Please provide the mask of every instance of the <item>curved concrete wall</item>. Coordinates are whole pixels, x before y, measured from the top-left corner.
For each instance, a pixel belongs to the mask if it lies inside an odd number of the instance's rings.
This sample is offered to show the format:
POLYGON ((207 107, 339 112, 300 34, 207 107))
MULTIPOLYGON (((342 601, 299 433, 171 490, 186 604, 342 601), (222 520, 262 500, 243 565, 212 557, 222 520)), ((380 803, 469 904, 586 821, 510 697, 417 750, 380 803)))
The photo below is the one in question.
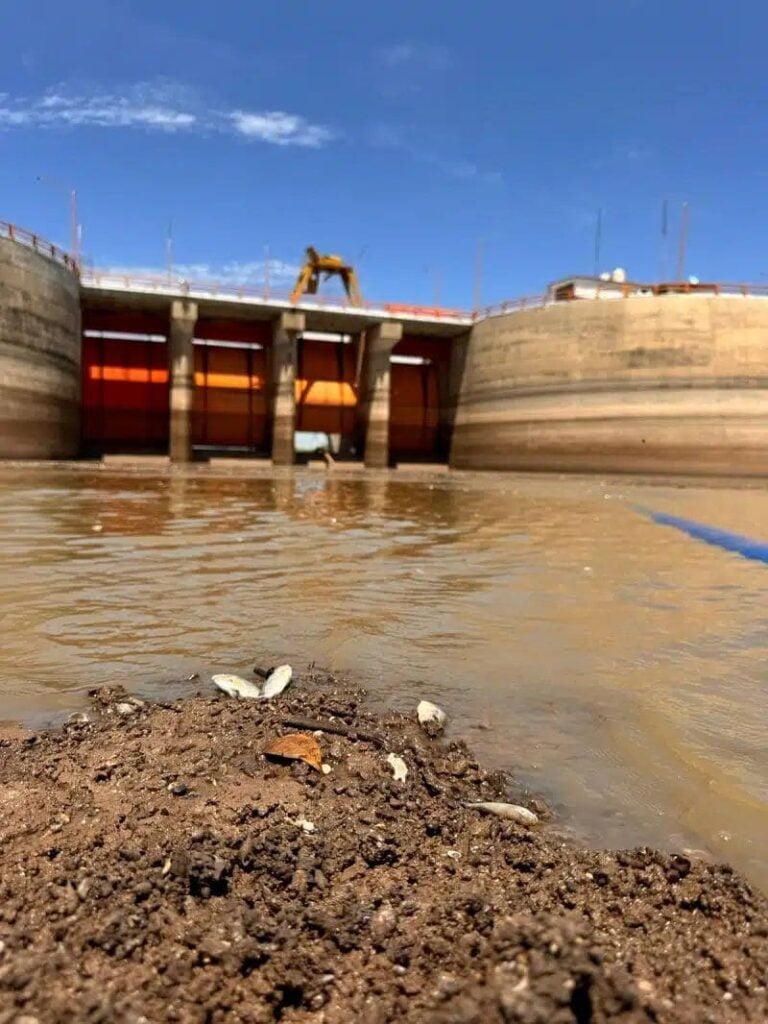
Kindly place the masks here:
POLYGON ((5 238, 0 240, 0 458, 54 458, 75 456, 79 447, 80 417, 80 303, 78 279, 72 271, 24 246, 5 238))
POLYGON ((451 464, 458 468, 695 473, 768 474, 768 299, 672 295, 563 303, 486 319, 473 328, 457 414, 451 464))

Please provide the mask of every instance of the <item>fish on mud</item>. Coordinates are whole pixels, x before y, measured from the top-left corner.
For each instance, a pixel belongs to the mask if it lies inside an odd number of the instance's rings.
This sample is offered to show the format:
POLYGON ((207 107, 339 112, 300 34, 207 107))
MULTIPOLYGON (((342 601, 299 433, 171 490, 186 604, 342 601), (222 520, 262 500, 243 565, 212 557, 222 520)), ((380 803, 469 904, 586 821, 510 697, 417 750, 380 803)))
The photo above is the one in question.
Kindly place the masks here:
POLYGON ((523 824, 530 825, 535 825, 539 823, 539 819, 536 814, 523 806, 502 802, 466 802, 464 806, 523 824))
POLYGON ((420 724, 425 725, 429 723, 435 723, 441 728, 445 725, 447 718, 446 713, 437 705, 427 700, 421 700, 417 706, 417 717, 420 724))
POLYGON ((278 695, 284 691, 290 684, 292 680, 292 667, 287 664, 276 667, 269 675, 261 691, 262 698, 269 699, 278 695))
POLYGON ((215 685, 230 697, 244 699, 259 699, 262 695, 260 688, 253 683, 239 676, 232 674, 217 674, 212 676, 212 680, 215 685))

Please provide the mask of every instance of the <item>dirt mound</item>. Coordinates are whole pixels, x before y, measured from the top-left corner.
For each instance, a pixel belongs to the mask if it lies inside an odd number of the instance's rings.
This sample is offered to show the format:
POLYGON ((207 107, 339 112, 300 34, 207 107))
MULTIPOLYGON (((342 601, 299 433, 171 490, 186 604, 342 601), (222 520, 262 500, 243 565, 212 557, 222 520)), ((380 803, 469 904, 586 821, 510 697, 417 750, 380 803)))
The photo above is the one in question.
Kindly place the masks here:
POLYGON ((646 849, 607 853, 574 848, 548 827, 533 829, 464 807, 468 800, 522 799, 505 776, 484 771, 462 744, 430 739, 405 717, 376 718, 362 708, 362 693, 338 689, 332 679, 311 674, 274 702, 236 701, 214 696, 148 706, 118 689, 98 691, 89 722, 73 721, 60 730, 0 740, 0 1024, 313 1021, 337 1024, 516 1022, 531 1024, 758 1021, 768 1020, 768 916, 763 898, 728 868, 646 849), (328 721, 353 734, 317 736, 327 773, 301 761, 276 763, 262 756, 266 745, 297 728, 283 724, 299 717, 328 721), (402 756, 409 771, 405 782, 396 781, 387 754, 402 756))

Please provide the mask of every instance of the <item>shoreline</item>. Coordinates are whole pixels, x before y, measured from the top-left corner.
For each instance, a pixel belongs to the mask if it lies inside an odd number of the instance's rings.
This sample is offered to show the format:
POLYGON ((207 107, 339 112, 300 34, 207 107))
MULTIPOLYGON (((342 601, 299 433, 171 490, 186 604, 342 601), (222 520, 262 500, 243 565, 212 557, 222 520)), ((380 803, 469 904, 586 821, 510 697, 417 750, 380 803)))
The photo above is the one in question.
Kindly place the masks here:
POLYGON ((322 673, 309 671, 273 701, 234 701, 209 691, 168 701, 140 702, 118 687, 94 690, 87 723, 80 714, 60 728, 0 739, 0 1024, 97 1021, 264 1022, 421 1021, 437 1024, 484 1022, 761 1022, 768 1018, 768 902, 730 867, 654 850, 597 851, 566 841, 547 823, 533 828, 465 807, 470 800, 512 800, 548 817, 548 811, 501 772, 484 771, 464 743, 426 735, 413 716, 366 711, 365 695, 322 673), (296 729, 282 723, 299 719, 333 721, 355 736, 322 733, 316 737, 327 775, 300 761, 276 762, 263 757, 265 746, 296 729), (395 780, 387 754, 400 756, 409 770, 405 782, 395 780))
POLYGON ((359 482, 363 481, 420 483, 457 482, 476 482, 488 487, 507 485, 511 481, 540 481, 583 482, 678 489, 734 490, 759 491, 764 489, 764 477, 751 475, 696 473, 667 473, 530 469, 467 469, 452 467, 442 463, 402 463, 381 469, 367 468, 357 462, 337 461, 330 469, 322 459, 287 466, 274 466, 270 459, 229 457, 200 458, 185 464, 172 464, 167 456, 138 456, 66 459, 0 459, 0 476, 3 471, 96 473, 108 477, 121 476, 149 478, 257 480, 303 478, 318 480, 359 482))

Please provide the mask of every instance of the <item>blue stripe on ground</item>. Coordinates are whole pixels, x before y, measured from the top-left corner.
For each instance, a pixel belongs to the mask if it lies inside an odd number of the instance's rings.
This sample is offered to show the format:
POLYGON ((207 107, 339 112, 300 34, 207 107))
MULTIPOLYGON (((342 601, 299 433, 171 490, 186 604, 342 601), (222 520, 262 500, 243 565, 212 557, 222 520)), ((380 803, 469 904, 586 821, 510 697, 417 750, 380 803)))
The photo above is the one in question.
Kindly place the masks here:
POLYGON ((675 528, 695 539, 723 550, 735 553, 745 558, 768 564, 768 542, 762 542, 739 534, 733 533, 673 515, 645 509, 637 509, 658 524, 675 528))

